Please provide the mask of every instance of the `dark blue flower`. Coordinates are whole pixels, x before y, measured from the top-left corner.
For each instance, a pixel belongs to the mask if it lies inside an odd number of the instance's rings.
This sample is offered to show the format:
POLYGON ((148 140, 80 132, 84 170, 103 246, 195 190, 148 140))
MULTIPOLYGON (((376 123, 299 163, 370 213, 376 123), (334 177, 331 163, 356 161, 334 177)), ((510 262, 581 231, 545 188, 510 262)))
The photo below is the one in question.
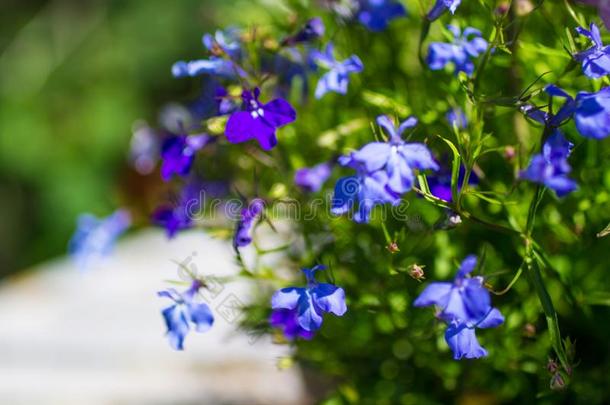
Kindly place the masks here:
POLYGON ((292 309, 279 309, 273 310, 269 320, 270 325, 273 327, 282 329, 284 335, 287 339, 292 340, 296 338, 301 338, 306 340, 310 340, 314 336, 314 332, 303 329, 299 324, 298 319, 298 308, 292 309))
POLYGON ((319 38, 323 36, 325 31, 325 26, 320 18, 316 17, 309 20, 306 23, 296 34, 285 39, 282 44, 286 46, 293 46, 299 43, 308 42, 312 41, 319 38))
POLYGON ((296 118, 296 112, 286 100, 279 98, 264 104, 259 101, 260 90, 256 87, 253 92, 244 89, 242 96, 242 111, 236 112, 231 115, 226 125, 225 133, 228 141, 232 143, 239 143, 248 141, 253 139, 257 140, 262 149, 266 150, 270 150, 277 144, 276 129, 294 121, 296 118))
POLYGON ((379 32, 385 30, 393 19, 406 16, 407 14, 405 7, 400 2, 393 0, 360 0, 360 7, 357 18, 359 22, 373 32, 379 32))
POLYGON ((482 320, 475 324, 469 324, 455 320, 449 323, 445 333, 445 340, 452 351, 454 355, 454 360, 467 359, 475 359, 488 356, 487 350, 480 345, 476 337, 475 328, 491 328, 499 326, 504 322, 504 318, 498 309, 492 308, 482 320))
POLYGON ((332 166, 328 161, 309 168, 302 168, 296 171, 294 179, 295 184, 304 190, 310 192, 315 192, 319 191, 326 180, 330 177, 332 166))
POLYGON ((315 97, 319 99, 328 92, 331 91, 341 94, 346 94, 349 82, 349 74, 354 73, 360 73, 363 69, 363 65, 359 57, 355 55, 350 56, 349 58, 341 62, 337 61, 334 57, 334 49, 333 44, 329 42, 326 47, 325 52, 311 51, 311 58, 317 65, 329 70, 319 80, 315 92, 315 97))
POLYGON ((324 313, 332 313, 338 316, 344 315, 347 310, 345 299, 345 293, 343 289, 332 284, 324 283, 318 283, 315 279, 314 275, 316 271, 325 269, 325 266, 317 266, 311 269, 302 269, 307 279, 307 286, 303 288, 291 287, 282 289, 275 292, 271 300, 271 305, 273 310, 278 310, 283 309, 296 311, 296 319, 299 327, 306 331, 313 332, 319 329, 322 325, 324 313))
MULTIPOLYGON (((428 175, 426 178, 431 194, 440 199, 451 202, 452 200, 452 193, 451 186, 452 174, 450 168, 447 166, 441 166, 440 170, 436 174, 428 175)), ((465 168, 461 164, 458 177, 458 191, 461 190, 462 183, 465 175, 465 168)), ((474 185, 478 184, 478 178, 474 172, 471 172, 468 182, 469 185, 474 185)))
POLYGON ((118 237, 126 231, 131 223, 131 215, 125 210, 118 210, 106 218, 100 219, 90 214, 79 215, 77 228, 69 243, 68 251, 78 266, 81 270, 87 270, 98 263, 111 252, 118 237))
POLYGON ((590 30, 587 30, 581 27, 577 27, 576 30, 579 34, 588 38, 593 42, 593 46, 585 50, 574 55, 575 60, 582 63, 583 73, 590 78, 599 78, 608 75, 610 72, 610 46, 603 46, 599 29, 594 23, 590 23, 590 30))
POLYGON ((206 193, 206 187, 201 183, 197 181, 190 181, 182 189, 176 202, 169 204, 164 204, 157 208, 151 216, 152 223, 165 228, 168 238, 173 238, 178 232, 192 227, 194 218, 197 213, 193 210, 201 208, 204 202, 202 199, 206 193))
POLYGON ((184 176, 188 175, 195 158, 196 152, 203 148, 214 139, 208 135, 203 134, 201 135, 172 135, 164 141, 161 150, 162 165, 161 168, 161 176, 164 181, 169 181, 173 175, 184 176))
POLYGON ((248 206, 242 210, 237 225, 234 237, 234 247, 244 247, 248 245, 252 242, 252 238, 253 226, 264 210, 265 204, 263 200, 257 198, 252 200, 248 206))
POLYGON ((467 118, 463 110, 459 106, 451 109, 446 113, 445 117, 447 121, 451 127, 456 126, 463 129, 467 128, 468 123, 467 118))
POLYGON ((462 0, 436 0, 436 1, 432 9, 428 12, 427 17, 428 21, 433 21, 441 17, 448 9, 453 15, 460 4, 462 0))
POLYGON ((486 40, 481 37, 481 32, 474 28, 469 27, 465 28, 462 34, 460 29, 449 24, 446 28, 453 34, 454 40, 450 43, 435 42, 430 44, 427 60, 430 69, 435 70, 443 70, 450 62, 454 64, 456 74, 461 71, 471 76, 474 71, 474 64, 472 60, 486 51, 488 44, 486 40))
POLYGON ((208 330, 212 327, 214 320, 213 314, 207 304, 200 302, 195 302, 195 297, 202 285, 200 281, 194 280, 190 288, 180 294, 174 289, 169 289, 158 292, 158 296, 171 299, 174 303, 161 311, 167 328, 167 334, 171 347, 176 350, 184 350, 183 343, 186 336, 192 327, 198 332, 204 332, 208 330))
POLYGON ((520 178, 544 185, 549 188, 554 190, 558 197, 562 197, 573 191, 577 188, 576 182, 567 176, 570 172, 571 168, 567 160, 571 152, 573 144, 564 138, 559 130, 555 130, 553 134, 549 137, 543 146, 542 153, 534 156, 526 169, 520 173, 520 178))

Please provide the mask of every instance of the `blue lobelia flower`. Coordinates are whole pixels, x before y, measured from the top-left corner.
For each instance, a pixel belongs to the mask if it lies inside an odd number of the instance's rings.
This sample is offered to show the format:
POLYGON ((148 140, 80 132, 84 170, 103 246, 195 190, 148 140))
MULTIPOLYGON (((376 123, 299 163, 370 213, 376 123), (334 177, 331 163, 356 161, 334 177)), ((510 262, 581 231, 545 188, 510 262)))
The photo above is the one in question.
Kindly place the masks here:
POLYGON ((427 17, 428 21, 433 21, 439 18, 448 10, 453 14, 454 14, 457 8, 460 4, 462 0, 436 0, 436 1, 432 9, 428 12, 427 17))
POLYGON ((471 61, 482 53, 486 51, 488 44, 486 40, 481 37, 481 32, 475 28, 467 27, 462 34, 458 27, 448 25, 447 28, 453 35, 454 39, 452 43, 446 43, 436 42, 430 44, 427 60, 430 69, 435 70, 443 70, 450 62, 454 64, 456 74, 461 71, 471 76, 474 71, 474 63, 471 61))
POLYGON ((241 49, 241 45, 240 30, 236 28, 229 28, 225 30, 217 30, 213 35, 208 33, 203 35, 202 42, 208 51, 215 55, 220 55, 225 54, 229 56, 233 59, 237 59, 240 57, 241 49))
POLYGON ((323 36, 325 31, 325 27, 321 19, 316 17, 307 21, 305 25, 295 34, 287 38, 282 41, 282 45, 289 46, 293 46, 299 43, 308 42, 312 41, 319 38, 323 36))
POLYGON ((161 170, 161 176, 164 181, 169 181, 173 175, 184 176, 188 175, 194 162, 196 153, 211 142, 214 138, 205 134, 200 135, 172 135, 163 142, 161 149, 161 157, 162 161, 161 170))
POLYGON ((453 283, 441 282, 432 283, 424 289, 414 302, 414 306, 419 307, 436 305, 440 311, 437 316, 449 325, 444 336, 454 355, 454 359, 471 358, 478 358, 486 356, 488 352, 477 342, 475 328, 485 328, 496 327, 503 323, 504 319, 500 311, 492 307, 489 291, 483 286, 483 277, 471 277, 467 276, 476 268, 477 260, 474 254, 466 257, 459 268, 453 283))
POLYGON ((239 220, 238 221, 234 237, 234 247, 244 247, 248 245, 252 242, 252 238, 253 226, 256 221, 261 215, 265 207, 265 202, 261 199, 257 198, 252 200, 248 206, 241 211, 239 220))
POLYGON ((173 304, 161 311, 167 328, 167 334, 171 347, 176 350, 184 350, 183 343, 186 336, 192 327, 198 332, 204 332, 208 330, 212 327, 214 320, 213 314, 207 304, 200 302, 195 302, 195 297, 199 290, 203 285, 199 280, 193 280, 191 287, 182 293, 177 292, 174 288, 158 292, 158 296, 168 298, 172 300, 173 304))
POLYGON ((309 168, 308 167, 297 170, 294 177, 295 184, 302 189, 308 192, 316 192, 320 190, 322 186, 331 175, 332 164, 325 162, 309 168))
MULTIPOLYGON (((451 202, 452 200, 452 193, 451 184, 452 176, 451 169, 447 166, 441 166, 440 170, 436 173, 426 177, 431 194, 440 199, 451 202)), ((460 165, 458 180, 458 191, 461 190, 462 183, 465 175, 465 169, 463 165, 460 165)), ((469 185, 474 185, 478 184, 478 178, 474 172, 471 172, 468 182, 469 185)))
POLYGON ((604 23, 607 29, 610 29, 610 2, 606 0, 578 0, 582 3, 597 7, 600 17, 604 23))
POLYGON ((498 309, 492 308, 482 320, 475 324, 470 324, 456 320, 449 323, 445 333, 445 340, 452 351, 454 355, 454 360, 467 359, 474 359, 484 357, 488 354, 487 350, 480 345, 476 337, 475 328, 491 328, 499 326, 504 322, 504 318, 498 309))
POLYGON ((202 198, 205 194, 205 189, 204 185, 197 181, 191 181, 182 189, 180 195, 175 203, 162 205, 155 210, 151 216, 151 219, 154 224, 164 227, 168 238, 173 238, 178 232, 192 227, 194 217, 197 213, 192 211, 201 207, 203 203, 202 198))
POLYGON ((279 290, 274 293, 271 300, 271 305, 273 310, 278 310, 283 309, 296 311, 297 317, 296 319, 299 327, 306 331, 313 332, 319 329, 322 325, 324 313, 332 313, 338 316, 344 315, 347 310, 345 299, 345 293, 343 289, 332 284, 324 283, 318 283, 314 276, 316 271, 325 269, 325 266, 316 266, 311 269, 302 269, 307 279, 307 286, 304 288, 290 287, 279 290))
POLYGON ((360 7, 357 17, 359 22, 371 31, 378 32, 385 30, 393 19, 406 16, 407 14, 405 7, 400 2, 393 0, 360 0, 360 7))
POLYGON ((581 52, 574 54, 574 59, 582 64, 583 73, 590 78, 599 78, 610 74, 610 46, 603 46, 599 29, 594 23, 590 23, 590 31, 580 27, 575 28, 577 32, 593 41, 593 46, 581 52))
POLYGON ((520 173, 520 178, 544 185, 549 188, 554 190, 558 197, 562 197, 573 191, 577 188, 576 182, 567 176, 571 170, 571 168, 567 160, 571 152, 573 144, 564 138, 559 130, 555 130, 545 143, 541 154, 535 155, 526 169, 520 173))
POLYGON ((292 340, 296 338, 301 338, 306 340, 310 340, 314 336, 314 332, 303 329, 298 322, 298 308, 293 309, 279 309, 273 310, 269 320, 270 325, 273 327, 282 329, 284 335, 287 339, 292 340))
POLYGON ((260 90, 256 87, 253 92, 244 89, 242 96, 242 111, 235 112, 230 117, 226 125, 225 133, 228 141, 232 143, 239 143, 248 141, 253 139, 257 140, 262 149, 266 150, 270 150, 277 144, 276 129, 295 121, 296 117, 296 112, 288 102, 280 97, 265 104, 259 102, 260 90))
POLYGON ((610 87, 606 87, 595 93, 579 92, 575 99, 563 90, 553 85, 549 85, 544 89, 549 95, 565 98, 565 102, 558 112, 548 121, 551 126, 556 127, 567 121, 573 116, 577 129, 581 135, 589 138, 600 139, 606 138, 610 133, 610 87))
POLYGON ((87 270, 99 263, 104 257, 110 254, 118 237, 126 231, 131 223, 131 215, 125 210, 118 210, 106 218, 100 219, 90 214, 83 214, 79 216, 76 230, 69 243, 68 251, 75 261, 77 266, 82 270, 87 270))
POLYGON ((463 110, 459 106, 451 109, 446 113, 445 117, 450 126, 453 127, 454 125, 458 128, 464 129, 467 128, 468 123, 467 118, 463 110))
POLYGON ((423 170, 427 169, 438 170, 439 168, 426 145, 419 143, 406 143, 401 138, 402 133, 407 129, 413 127, 417 124, 417 120, 414 116, 409 118, 396 127, 389 117, 383 115, 376 118, 378 125, 385 129, 390 138, 388 142, 371 142, 351 155, 352 160, 364 166, 368 174, 380 170, 385 171, 388 179, 386 186, 389 192, 399 195, 411 190, 415 180, 414 169, 423 170))
POLYGON ((350 56, 349 58, 341 62, 337 61, 334 57, 334 46, 330 41, 327 45, 324 53, 316 50, 311 52, 311 58, 317 65, 329 70, 319 80, 315 92, 315 96, 318 100, 328 92, 331 91, 341 94, 346 94, 349 82, 349 74, 354 73, 360 73, 363 69, 363 65, 359 57, 355 55, 350 56))

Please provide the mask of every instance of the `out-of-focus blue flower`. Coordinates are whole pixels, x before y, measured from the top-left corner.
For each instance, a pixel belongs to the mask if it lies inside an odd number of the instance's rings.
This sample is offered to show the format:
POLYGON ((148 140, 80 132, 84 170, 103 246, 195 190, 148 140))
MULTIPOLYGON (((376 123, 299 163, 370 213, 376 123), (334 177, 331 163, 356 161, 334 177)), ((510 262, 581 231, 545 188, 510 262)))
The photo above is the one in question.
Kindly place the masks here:
POLYGON ((487 350, 480 345, 476 337, 475 328, 491 328, 499 326, 504 322, 504 318, 498 309, 492 308, 484 318, 476 324, 469 324, 455 320, 449 323, 445 333, 445 340, 452 351, 454 355, 454 360, 467 359, 475 359, 488 356, 487 350))
POLYGON ((359 57, 355 55, 350 56, 349 58, 341 62, 337 61, 334 57, 334 46, 330 41, 327 45, 324 53, 316 50, 311 52, 311 58, 317 65, 329 70, 319 80, 315 92, 315 96, 318 100, 328 92, 331 91, 341 94, 346 94, 349 82, 349 74, 354 73, 358 73, 362 71, 364 67, 359 57))
POLYGON ((343 289, 332 284, 324 283, 318 283, 314 276, 316 271, 325 269, 325 266, 316 266, 311 269, 302 269, 307 279, 307 286, 304 288, 290 287, 279 290, 274 293, 271 300, 271 305, 273 310, 278 310, 282 309, 296 311, 296 320, 299 327, 306 331, 313 332, 319 329, 322 325, 324 313, 332 313, 338 316, 344 315, 347 310, 345 299, 345 293, 343 289))
POLYGON ((389 117, 380 115, 377 119, 378 125, 385 129, 390 137, 389 142, 371 142, 351 155, 352 160, 364 166, 368 174, 382 169, 387 173, 388 181, 386 186, 390 192, 399 195, 411 190, 415 180, 413 169, 423 170, 427 169, 438 170, 439 166, 434 160, 429 150, 423 143, 406 143, 401 138, 402 133, 407 129, 413 127, 417 124, 417 120, 414 116, 409 118, 396 127, 389 117))
MULTIPOLYGON (((438 198, 447 201, 452 202, 452 195, 451 184, 452 174, 449 166, 442 166, 438 172, 426 177, 431 194, 438 198)), ((463 165, 460 166, 458 181, 458 192, 461 188, 465 173, 465 169, 463 165)), ((478 178, 474 172, 471 172, 468 182, 469 185, 474 185, 478 184, 478 178)))
POLYGON ((131 223, 131 217, 128 211, 122 209, 116 211, 108 217, 101 219, 89 214, 83 214, 79 216, 76 230, 69 243, 68 251, 75 261, 77 266, 82 270, 87 270, 98 263, 105 257, 110 254, 118 237, 127 230, 131 223))
POLYGON ((359 22, 371 31, 378 32, 385 30, 393 19, 406 16, 407 14, 405 7, 400 2, 393 0, 360 0, 360 8, 357 16, 359 22))
POLYGON ((242 111, 235 112, 230 117, 226 126, 225 133, 228 141, 232 143, 239 143, 256 139, 263 150, 270 150, 277 144, 276 129, 294 121, 296 118, 296 112, 286 100, 279 98, 264 104, 259 101, 260 90, 256 87, 253 92, 244 89, 242 96, 242 111))
POLYGON ((189 173, 195 158, 196 152, 203 148, 214 139, 208 135, 203 134, 201 135, 173 135, 167 138, 163 143, 161 150, 162 165, 161 168, 161 176, 164 181, 169 181, 173 175, 185 176, 189 173))
POLYGON ((277 77, 277 83, 274 90, 274 96, 287 99, 291 94, 295 79, 298 79, 301 86, 301 100, 305 100, 308 96, 309 92, 309 80, 308 73, 316 70, 317 67, 311 61, 309 55, 310 51, 308 47, 303 50, 292 47, 284 48, 282 54, 278 53, 273 55, 263 55, 262 64, 261 68, 264 73, 273 75, 277 77))
POLYGON ((450 62, 454 64, 456 74, 461 71, 471 76, 474 71, 474 64, 472 60, 486 51, 488 44, 486 40, 481 37, 481 32, 475 28, 469 27, 465 28, 462 34, 457 26, 448 25, 447 28, 453 34, 454 40, 450 43, 435 42, 430 44, 427 60, 430 69, 435 70, 443 70, 450 62))
POLYGON ((199 281, 194 279, 190 288, 180 294, 174 289, 169 289, 158 292, 158 296, 168 298, 174 301, 172 305, 162 310, 162 314, 167 328, 167 334, 171 347, 176 350, 184 350, 183 342, 192 326, 196 332, 204 332, 208 330, 212 327, 214 320, 213 314, 207 304, 200 302, 195 302, 195 297, 200 288, 204 285, 199 281))
POLYGON ((292 340, 296 338, 301 338, 306 340, 310 340, 314 336, 314 332, 303 329, 299 324, 298 319, 298 308, 292 309, 279 309, 273 310, 269 320, 270 325, 273 327, 282 329, 284 335, 287 339, 292 340))
POLYGON ((189 181, 183 188, 176 202, 162 205, 155 210, 151 216, 152 223, 165 228, 168 238, 172 238, 180 231, 191 228, 194 217, 197 213, 195 210, 201 208, 204 203, 202 199, 206 193, 205 185, 197 181, 189 181))
POLYGON ((229 28, 225 30, 217 30, 213 35, 208 33, 203 35, 202 42, 206 49, 214 55, 220 55, 224 53, 228 55, 233 59, 238 59, 240 55, 241 45, 240 30, 236 28, 229 28))
POLYGON ((606 27, 606 28, 610 30, 610 3, 606 0, 578 0, 582 3, 597 7, 600 16, 606 27))
POLYGON ((296 171, 294 179, 295 184, 307 192, 315 192, 319 191, 326 180, 330 177, 332 166, 328 161, 309 168, 302 168, 296 171))
POLYGON ((261 199, 257 198, 252 200, 248 206, 241 211, 239 220, 238 221, 234 237, 234 247, 244 247, 250 244, 252 240, 253 225, 260 216, 265 208, 265 202, 261 199))
POLYGON ((435 282, 427 286, 414 302, 414 306, 421 307, 436 305, 440 311, 437 316, 448 324, 445 336, 446 341, 454 354, 454 359, 471 358, 479 358, 487 355, 487 351, 479 345, 475 333, 475 328, 485 328, 496 327, 503 323, 504 319, 500 311, 492 307, 489 291, 483 285, 483 277, 469 277, 469 274, 476 268, 477 260, 473 254, 464 259, 452 283, 444 282, 435 282))
POLYGON ((467 118, 463 110, 459 106, 451 109, 446 113, 445 117, 447 121, 451 127, 456 126, 459 128, 465 129, 468 124, 467 118))
POLYGON ((462 0, 436 0, 436 2, 431 10, 427 13, 427 18, 430 22, 440 18, 448 9, 453 15, 460 4, 462 0))
POLYGON ((129 160, 132 166, 139 174, 144 175, 152 173, 159 158, 160 143, 159 134, 145 122, 138 122, 134 124, 132 136, 130 142, 129 160))
POLYGON ((319 38, 323 36, 325 31, 325 27, 321 19, 316 17, 307 21, 305 25, 295 34, 283 40, 282 44, 286 46, 293 46, 299 43, 308 42, 312 41, 319 38))
POLYGON ((562 197, 573 191, 577 188, 576 182, 567 176, 570 172, 571 168, 567 160, 571 152, 573 144, 564 138, 559 130, 555 130, 553 134, 549 137, 543 146, 543 150, 541 154, 535 155, 526 169, 520 173, 520 178, 544 185, 549 188, 554 190, 558 197, 562 197))
POLYGON ((599 29, 594 23, 590 23, 590 30, 587 30, 581 27, 577 27, 576 30, 579 34, 589 38, 593 43, 592 47, 584 51, 575 54, 574 56, 575 60, 582 63, 583 73, 590 78, 599 78, 610 74, 610 46, 603 46, 599 29))

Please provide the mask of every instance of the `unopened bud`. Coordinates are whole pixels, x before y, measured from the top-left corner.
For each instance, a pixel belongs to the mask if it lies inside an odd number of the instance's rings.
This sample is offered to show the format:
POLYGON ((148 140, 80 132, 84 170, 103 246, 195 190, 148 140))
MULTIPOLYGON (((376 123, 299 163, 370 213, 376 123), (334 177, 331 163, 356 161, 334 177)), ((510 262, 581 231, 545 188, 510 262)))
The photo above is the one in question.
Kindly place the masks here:
POLYGON ((509 145, 505 147, 504 154, 505 159, 509 160, 510 161, 514 159, 516 155, 516 152, 514 147, 509 145))
POLYGON ((409 275, 414 279, 418 281, 425 279, 425 274, 423 268, 426 266, 422 266, 415 264, 414 264, 410 266, 409 271, 409 275))
POLYGON ((551 359, 549 359, 546 367, 549 373, 554 374, 556 374, 559 369, 559 366, 555 360, 551 359))
POLYGON ((391 242, 388 246, 387 244, 386 248, 389 252, 393 254, 399 252, 400 250, 396 242, 394 241, 395 242, 391 242))
POLYGON ((536 328, 533 324, 529 323, 528 323, 524 325, 523 330, 523 334, 527 337, 534 337, 536 334, 536 328))
POLYGON ((553 390, 561 390, 565 388, 565 381, 562 376, 561 373, 557 373, 552 376, 552 377, 550 381, 550 388, 553 390))

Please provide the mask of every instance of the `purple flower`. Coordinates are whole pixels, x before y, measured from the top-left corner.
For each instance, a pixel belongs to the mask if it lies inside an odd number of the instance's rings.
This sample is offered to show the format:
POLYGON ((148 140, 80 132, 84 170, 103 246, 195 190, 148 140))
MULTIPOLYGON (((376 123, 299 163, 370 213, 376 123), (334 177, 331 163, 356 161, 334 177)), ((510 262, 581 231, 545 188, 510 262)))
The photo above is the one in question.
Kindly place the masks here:
POLYGON ((606 0, 578 0, 582 3, 597 7, 599 14, 607 29, 610 29, 610 3, 606 0))
POLYGON ((171 347, 176 350, 184 350, 183 343, 186 336, 192 327, 198 332, 204 332, 208 330, 212 327, 214 320, 213 314, 207 304, 195 302, 195 297, 200 288, 204 285, 200 281, 194 280, 190 288, 181 293, 172 288, 158 292, 158 296, 171 299, 174 303, 161 311, 167 328, 167 334, 171 347))
MULTIPOLYGON (((440 172, 427 176, 427 180, 430 191, 433 196, 452 203, 452 192, 451 187, 452 173, 448 166, 442 166, 439 171, 440 172)), ((458 177, 458 191, 460 191, 465 173, 465 168, 461 164, 458 177)), ((470 175, 468 182, 469 185, 474 185, 478 184, 478 178, 473 171, 470 175)))
POLYGON ((256 139, 263 150, 270 150, 277 144, 276 129, 292 122, 296 119, 296 112, 286 100, 279 98, 264 104, 259 101, 260 90, 256 87, 253 92, 244 89, 242 96, 242 111, 235 112, 230 117, 227 123, 225 133, 229 142, 234 143, 239 143, 256 139))
POLYGON ((349 74, 354 73, 360 73, 363 69, 363 65, 359 57, 355 55, 350 56, 349 58, 341 62, 337 61, 334 57, 334 46, 330 41, 327 45, 324 53, 316 50, 311 52, 311 58, 317 65, 329 70, 319 80, 315 92, 315 97, 319 99, 324 96, 327 92, 332 91, 341 94, 346 94, 349 82, 349 74))
POLYGON ((253 226, 255 222, 260 216, 264 210, 265 204, 262 199, 257 198, 252 200, 248 206, 241 211, 240 218, 237 225, 234 237, 234 247, 244 247, 248 245, 252 242, 252 236, 253 226))
POLYGON ((296 34, 285 39, 281 44, 288 46, 293 46, 299 43, 308 42, 312 41, 319 38, 323 36, 325 31, 325 27, 321 19, 317 17, 309 20, 306 23, 296 34))
POLYGON ((298 322, 298 311, 295 307, 294 309, 279 309, 273 310, 269 320, 270 325, 275 328, 281 328, 286 338, 290 340, 297 338, 302 338, 306 340, 310 340, 314 336, 314 332, 303 329, 298 322))
POLYGON ((318 283, 315 279, 314 275, 316 271, 325 269, 325 266, 316 266, 311 269, 302 269, 307 279, 307 286, 303 288, 291 287, 282 289, 275 292, 271 300, 271 305, 273 310, 278 310, 283 309, 296 311, 296 320, 299 327, 308 332, 313 332, 319 329, 322 325, 324 313, 332 313, 338 316, 344 315, 347 310, 345 299, 345 293, 343 289, 332 284, 322 283, 318 283))
POLYGON ((599 29, 594 23, 590 23, 590 30, 587 30, 581 27, 577 27, 576 30, 579 34, 585 36, 593 41, 593 46, 586 50, 575 54, 574 56, 575 60, 582 63, 582 67, 584 74, 590 78, 599 78, 608 75, 610 72, 610 46, 603 46, 599 29))
POLYGON ((484 318, 476 324, 472 325, 456 320, 449 323, 445 333, 445 340, 452 351, 454 355, 454 360, 467 359, 475 359, 488 356, 487 350, 480 345, 476 337, 475 328, 491 328, 499 326, 504 322, 504 318, 498 309, 492 308, 484 318))
POLYGON ((360 0, 360 9, 357 16, 359 22, 371 31, 378 32, 385 30, 393 19, 406 16, 407 14, 406 10, 400 2, 392 0, 360 0))
POLYGON ((448 64, 453 63, 455 67, 455 74, 461 71, 471 76, 474 71, 474 64, 472 60, 486 51, 488 44, 486 40, 481 37, 481 32, 475 28, 467 27, 462 34, 459 28, 448 24, 447 28, 453 35, 454 39, 452 43, 446 43, 436 42, 430 44, 427 60, 430 69, 435 70, 440 70, 445 68, 448 64))
MULTIPOLYGON (((386 186, 389 192, 399 195, 411 190, 415 180, 413 169, 423 170, 427 169, 438 170, 439 167, 432 157, 431 153, 425 145, 420 143, 406 143, 401 138, 402 133, 407 129, 413 127, 417 124, 417 120, 414 116, 409 118, 396 127, 388 116, 378 116, 377 121, 378 125, 385 129, 390 138, 388 142, 373 142, 368 144, 361 149, 351 154, 351 160, 364 166, 368 174, 380 170, 386 171, 388 179, 386 186)), ((342 163, 349 162, 342 158, 342 163)))
POLYGON ((454 359, 471 358, 479 358, 487 355, 487 351, 479 345, 475 333, 475 328, 485 328, 496 327, 503 323, 504 319, 500 311, 492 307, 489 291, 483 285, 483 278, 479 276, 475 277, 467 276, 476 268, 477 260, 473 254, 464 259, 453 282, 454 283, 436 282, 427 286, 414 302, 414 306, 420 307, 435 305, 441 309, 437 316, 449 324, 445 334, 445 339, 454 354, 454 359))
POLYGON ((352 176, 344 177, 338 180, 335 186, 334 193, 331 203, 331 212, 335 215, 341 215, 350 212, 352 209, 357 208, 353 218, 357 223, 368 223, 370 219, 370 213, 374 206, 379 204, 390 203, 397 206, 400 202, 400 197, 386 189, 388 178, 385 172, 379 171, 369 174, 363 168, 359 168, 357 176, 352 176))
POLYGON ((564 138, 559 130, 555 130, 545 143, 541 154, 535 155, 526 169, 520 173, 520 178, 544 185, 549 188, 554 190, 558 197, 562 197, 573 191, 577 188, 576 182, 567 176, 571 170, 571 168, 567 160, 571 152, 573 144, 564 138))
POLYGON ((69 253, 75 261, 77 266, 82 270, 87 270, 98 263, 106 256, 110 254, 118 237, 126 231, 131 223, 131 217, 128 211, 124 210, 118 210, 106 218, 100 219, 90 214, 81 214, 78 219, 77 228, 70 241, 68 249, 69 253))
POLYGON ((214 34, 204 34, 202 38, 202 42, 206 49, 214 55, 218 55, 224 53, 235 59, 239 58, 241 50, 241 42, 239 29, 234 28, 230 28, 223 31, 218 29, 214 34))
POLYGON ((457 107, 451 109, 446 113, 445 117, 447 121, 451 127, 456 126, 459 128, 465 129, 468 124, 467 118, 465 114, 461 108, 457 107))
POLYGON ((307 192, 315 192, 319 191, 326 180, 330 177, 332 166, 328 161, 309 168, 302 168, 296 171, 294 179, 295 184, 307 192))
POLYGON ((191 228, 193 224, 193 218, 196 213, 192 212, 193 207, 200 207, 203 203, 201 199, 205 190, 202 184, 195 181, 188 183, 182 190, 177 202, 173 204, 166 204, 162 205, 155 210, 151 216, 152 222, 157 225, 165 227, 168 238, 173 238, 179 231, 191 228))
POLYGON ((161 150, 162 165, 161 168, 161 176, 164 181, 169 181, 173 175, 184 176, 188 175, 195 158, 196 152, 204 147, 211 142, 213 138, 208 135, 173 135, 167 138, 163 143, 161 150))
POLYGON ((427 13, 427 18, 430 22, 440 18, 448 9, 453 15, 460 4, 462 0, 436 0, 436 2, 431 10, 427 13))

